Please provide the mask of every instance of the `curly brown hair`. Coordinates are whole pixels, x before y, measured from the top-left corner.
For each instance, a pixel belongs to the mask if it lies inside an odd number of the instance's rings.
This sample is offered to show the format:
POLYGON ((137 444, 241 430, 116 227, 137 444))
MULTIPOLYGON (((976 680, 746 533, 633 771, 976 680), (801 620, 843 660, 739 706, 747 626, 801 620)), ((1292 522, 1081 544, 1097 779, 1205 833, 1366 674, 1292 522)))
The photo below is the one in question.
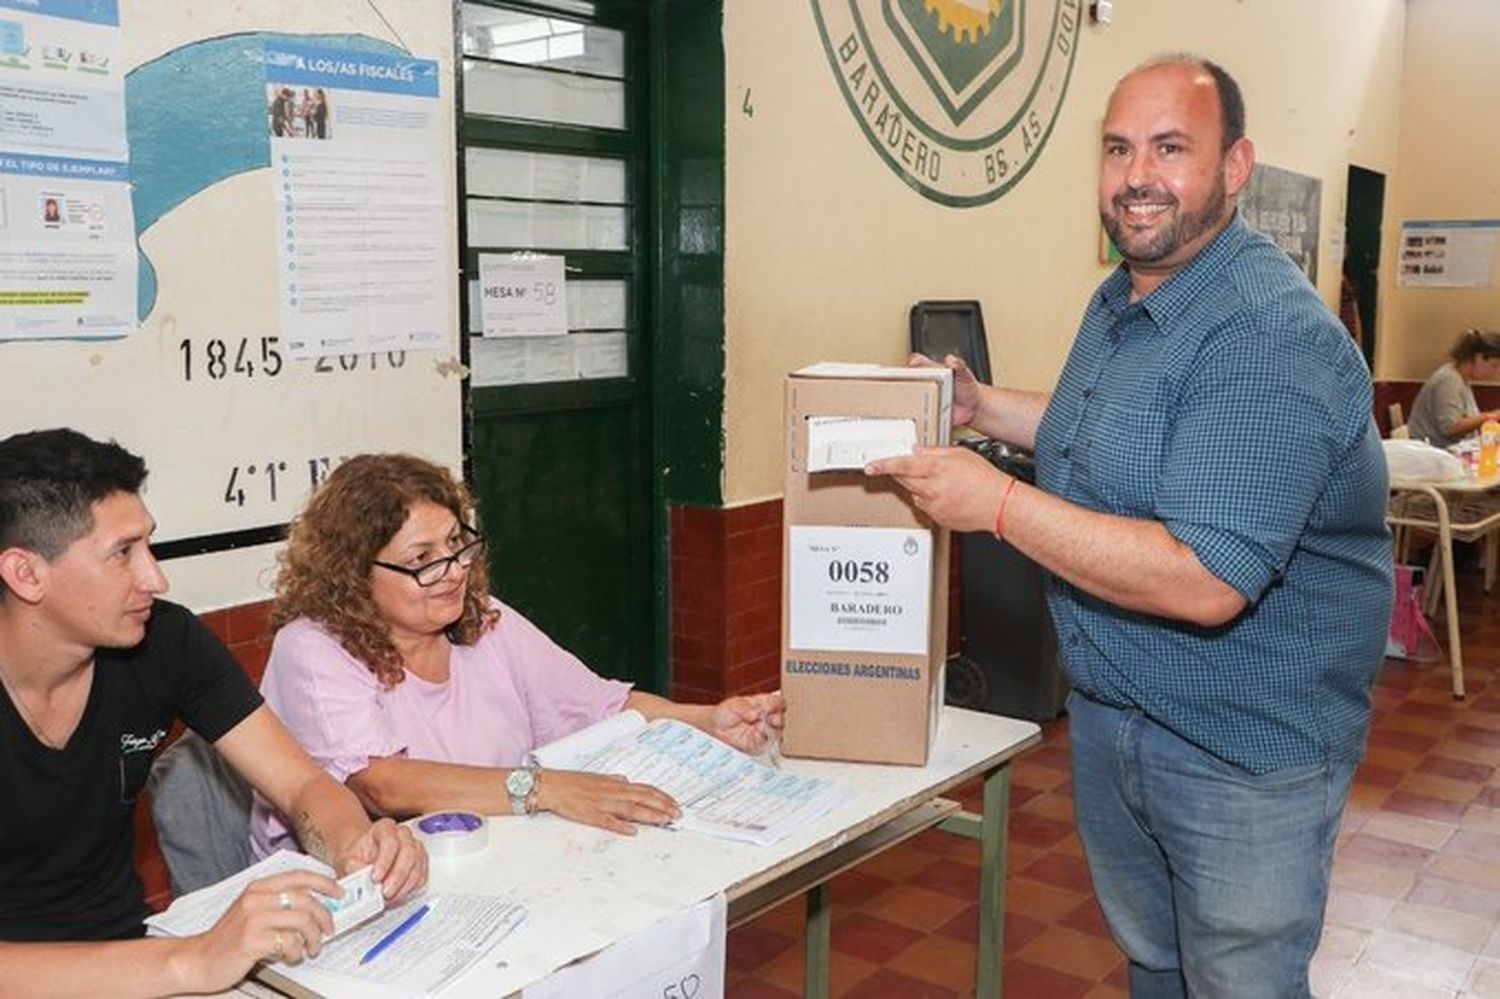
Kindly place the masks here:
MULTIPOLYGON (((335 469, 313 494, 303 512, 291 524, 287 543, 280 557, 271 622, 274 629, 302 616, 313 619, 328 629, 351 655, 363 662, 387 689, 403 681, 405 673, 402 659, 391 639, 389 627, 372 599, 370 577, 376 555, 404 525, 414 504, 427 500, 450 510, 460 522, 474 526, 475 504, 469 492, 446 468, 410 454, 366 454, 351 458, 335 469)), ((499 611, 490 606, 485 560, 481 557, 469 567, 462 615, 448 629, 448 638, 458 644, 471 645, 499 620, 499 611)))

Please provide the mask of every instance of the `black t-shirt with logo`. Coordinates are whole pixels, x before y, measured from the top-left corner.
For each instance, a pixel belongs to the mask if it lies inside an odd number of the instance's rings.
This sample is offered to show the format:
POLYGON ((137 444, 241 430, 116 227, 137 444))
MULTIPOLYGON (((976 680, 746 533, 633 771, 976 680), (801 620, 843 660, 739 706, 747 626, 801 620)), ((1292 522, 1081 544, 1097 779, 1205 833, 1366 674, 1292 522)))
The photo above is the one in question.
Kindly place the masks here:
POLYGON ((143 889, 133 865, 132 812, 155 756, 162 748, 177 717, 209 741, 216 741, 262 704, 260 695, 224 646, 184 607, 157 599, 142 643, 128 650, 97 650, 91 691, 78 727, 63 750, 51 749, 36 739, 12 702, 0 690, 0 941, 95 940, 139 936, 146 911, 143 889))

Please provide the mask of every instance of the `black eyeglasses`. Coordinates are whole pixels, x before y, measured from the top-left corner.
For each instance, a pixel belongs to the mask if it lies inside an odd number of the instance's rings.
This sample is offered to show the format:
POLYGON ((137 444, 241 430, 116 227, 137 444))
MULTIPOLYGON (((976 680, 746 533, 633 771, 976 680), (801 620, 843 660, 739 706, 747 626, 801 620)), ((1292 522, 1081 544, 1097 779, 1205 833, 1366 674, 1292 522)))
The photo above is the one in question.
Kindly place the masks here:
POLYGON ((470 539, 450 555, 415 567, 410 567, 383 561, 374 561, 373 565, 411 577, 420 587, 430 587, 444 579, 454 564, 467 569, 484 552, 485 538, 468 525, 460 525, 460 537, 470 539))

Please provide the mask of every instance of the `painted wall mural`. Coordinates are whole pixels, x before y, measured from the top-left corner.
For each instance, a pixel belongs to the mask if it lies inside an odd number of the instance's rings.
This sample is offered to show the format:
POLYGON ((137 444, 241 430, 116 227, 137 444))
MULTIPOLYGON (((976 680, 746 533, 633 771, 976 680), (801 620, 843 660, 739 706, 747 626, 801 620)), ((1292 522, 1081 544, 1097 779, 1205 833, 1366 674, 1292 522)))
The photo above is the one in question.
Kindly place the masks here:
POLYGON ((1046 144, 1066 94, 1084 15, 1081 0, 811 0, 824 48, 850 110, 875 151, 915 192, 951 208, 989 204, 1013 188, 1032 169, 1046 144))

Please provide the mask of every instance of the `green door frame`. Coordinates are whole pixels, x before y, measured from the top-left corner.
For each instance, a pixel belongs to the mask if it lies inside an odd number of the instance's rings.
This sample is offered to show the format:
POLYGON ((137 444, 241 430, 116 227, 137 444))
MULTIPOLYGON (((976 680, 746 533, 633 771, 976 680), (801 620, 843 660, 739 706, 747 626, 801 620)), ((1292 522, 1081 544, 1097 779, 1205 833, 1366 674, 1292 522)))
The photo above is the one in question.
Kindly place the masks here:
MULTIPOLYGON (((670 688, 670 508, 675 504, 722 506, 724 362, 723 289, 724 64, 722 40, 722 0, 593 0, 593 16, 584 16, 564 0, 470 0, 485 5, 582 20, 627 33, 627 78, 637 84, 628 90, 624 132, 458 117, 462 343, 460 357, 468 365, 468 281, 478 273, 478 251, 468 249, 463 153, 471 145, 626 158, 630 163, 632 245, 623 253, 567 250, 569 264, 588 276, 632 280, 629 370, 650 378, 644 413, 650 427, 644 442, 650 474, 648 523, 651 531, 652 688, 666 694, 670 688)), ((465 381, 462 416, 465 477, 473 484, 473 421, 501 410, 509 414, 627 403, 635 388, 615 382, 574 382, 506 387, 504 403, 465 381)), ((462 106, 462 0, 454 0, 455 45, 460 111, 462 106)))

